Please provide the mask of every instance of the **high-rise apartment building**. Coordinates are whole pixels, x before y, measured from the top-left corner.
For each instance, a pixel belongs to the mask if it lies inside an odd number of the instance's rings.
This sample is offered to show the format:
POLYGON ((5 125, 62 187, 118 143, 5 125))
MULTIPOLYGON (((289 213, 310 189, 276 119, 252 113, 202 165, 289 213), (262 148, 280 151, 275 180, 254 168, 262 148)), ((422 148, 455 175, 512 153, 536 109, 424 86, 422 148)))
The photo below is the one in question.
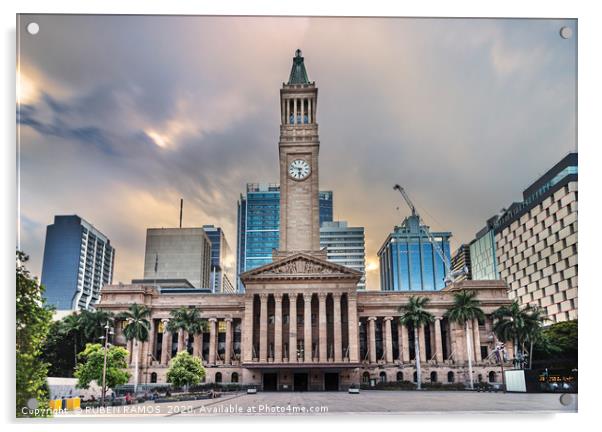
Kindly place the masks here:
MULTIPOLYGON (((242 273, 268 263, 272 262, 272 251, 279 248, 280 236, 280 184, 263 184, 249 183, 247 186, 246 195, 241 195, 238 202, 237 225, 237 292, 243 290, 238 276, 242 273)), ((333 220, 333 191, 319 191, 319 223, 333 220)))
POLYGON ((152 281, 161 286, 172 285, 178 281, 188 281, 180 285, 206 289, 211 287, 211 241, 203 228, 148 228, 147 232, 144 268, 144 280, 152 281))
POLYGON ((327 249, 327 259, 332 262, 357 270, 363 273, 362 278, 356 287, 361 290, 366 289, 365 260, 365 244, 364 227, 349 227, 346 221, 335 221, 333 222, 322 222, 320 229, 320 247, 327 249))
POLYGON ((405 218, 401 225, 395 227, 392 233, 388 236, 378 252, 380 264, 381 291, 427 291, 440 290, 445 287, 445 279, 447 275, 446 266, 442 256, 450 263, 450 249, 449 240, 452 234, 448 232, 432 232, 430 236, 427 232, 428 227, 421 225, 418 215, 413 215, 405 218))
POLYGON ((216 227, 212 225, 203 225, 204 230, 211 242, 211 267, 210 286, 213 293, 233 293, 235 289, 232 283, 234 270, 234 257, 226 239, 223 231, 220 227, 216 227))
POLYGON ((41 282, 46 288, 45 296, 48 304, 55 306, 57 310, 93 310, 100 300, 102 287, 106 284, 112 284, 115 251, 107 237, 88 222, 76 215, 66 215, 64 216, 55 216, 53 224, 47 227, 42 270, 41 282))
POLYGON ((454 279, 457 281, 466 280, 472 279, 471 268, 471 258, 469 245, 463 244, 454 252, 451 258, 451 269, 453 272, 457 272, 458 276, 454 279))

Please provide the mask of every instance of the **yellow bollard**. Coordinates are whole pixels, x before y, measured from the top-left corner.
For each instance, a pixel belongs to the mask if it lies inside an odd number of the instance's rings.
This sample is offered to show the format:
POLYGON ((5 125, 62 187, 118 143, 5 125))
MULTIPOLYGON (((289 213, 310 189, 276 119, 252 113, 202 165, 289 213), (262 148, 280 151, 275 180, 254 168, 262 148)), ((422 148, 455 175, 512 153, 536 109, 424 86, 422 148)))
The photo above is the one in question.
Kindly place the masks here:
POLYGON ((77 397, 72 400, 74 400, 73 407, 74 410, 79 410, 81 408, 80 405, 81 401, 79 397, 77 397))
POLYGON ((67 410, 73 410, 74 402, 74 398, 68 398, 66 402, 66 406, 67 410))

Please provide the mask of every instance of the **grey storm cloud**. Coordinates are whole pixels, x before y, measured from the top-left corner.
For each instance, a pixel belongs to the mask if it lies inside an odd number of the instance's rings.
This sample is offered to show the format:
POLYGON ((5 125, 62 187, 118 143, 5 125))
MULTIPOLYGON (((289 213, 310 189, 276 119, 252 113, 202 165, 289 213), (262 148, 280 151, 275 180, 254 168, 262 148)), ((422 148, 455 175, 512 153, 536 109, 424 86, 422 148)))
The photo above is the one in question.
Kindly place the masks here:
MULTIPOLYGON (((116 279, 124 281, 141 276, 146 227, 176 225, 179 197, 185 198, 185 223, 192 225, 211 223, 223 226, 232 249, 236 248, 236 201, 248 182, 278 182, 277 148, 279 115, 279 87, 287 79, 294 50, 302 48, 309 74, 319 87, 318 110, 321 145, 321 189, 334 191, 335 217, 366 228, 368 263, 376 263, 376 253, 390 229, 409 212, 392 189, 393 183, 403 183, 432 229, 453 231, 453 247, 470 240, 486 219, 520 197, 521 190, 568 152, 576 150, 576 20, 415 19, 135 16, 21 15, 20 30, 32 19, 41 24, 39 35, 20 35, 19 66, 22 99, 18 109, 20 164, 20 246, 30 254, 33 272, 40 274, 45 230, 55 214, 80 214, 108 235, 117 248, 116 279), (557 34, 563 25, 572 26, 574 37, 566 41, 557 34)), ((378 288, 378 271, 368 274, 369 289, 378 288)))

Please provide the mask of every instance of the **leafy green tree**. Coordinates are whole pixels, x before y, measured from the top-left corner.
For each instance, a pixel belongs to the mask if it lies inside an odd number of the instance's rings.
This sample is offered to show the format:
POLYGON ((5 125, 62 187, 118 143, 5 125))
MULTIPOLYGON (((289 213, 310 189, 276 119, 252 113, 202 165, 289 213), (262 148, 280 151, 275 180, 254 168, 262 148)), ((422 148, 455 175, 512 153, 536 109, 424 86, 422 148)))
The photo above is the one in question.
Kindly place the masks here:
POLYGON ((402 315, 400 318, 400 323, 407 326, 411 324, 413 326, 415 359, 417 378, 417 389, 421 390, 421 377, 420 354, 420 344, 418 334, 418 328, 429 323, 434 321, 434 316, 425 309, 425 308, 429 301, 429 299, 425 297, 419 297, 411 296, 408 301, 408 303, 400 308, 402 315))
POLYGON ((531 341, 535 342, 543 324, 543 317, 540 310, 529 305, 522 308, 516 300, 509 306, 502 306, 495 311, 493 315, 496 321, 494 325, 494 332, 501 341, 513 340, 515 356, 521 366, 524 367, 525 347, 525 343, 531 341))
POLYGON ((554 323, 542 329, 540 336, 535 342, 533 356, 539 364, 544 364, 548 367, 577 367, 578 359, 578 320, 554 323))
MULTIPOLYGON (((96 381, 97 385, 102 386, 104 359, 105 350, 101 344, 86 344, 85 349, 77 357, 82 361, 77 366, 74 375, 78 380, 77 387, 87 389, 92 381, 96 381)), ((106 375, 104 392, 119 385, 127 384, 130 375, 127 371, 127 363, 128 351, 122 347, 111 345, 107 351, 106 375)))
POLYGON ((184 332, 194 335, 195 340, 200 340, 202 333, 208 330, 208 324, 207 320, 200 317, 199 309, 182 307, 171 311, 170 315, 171 317, 167 326, 167 330, 173 333, 179 333, 178 344, 178 351, 187 350, 187 343, 184 339, 184 332))
POLYGON ((124 330, 124 335, 128 341, 133 341, 134 361, 135 368, 134 383, 134 393, 136 393, 138 384, 139 352, 139 343, 147 341, 149 337, 150 329, 150 323, 149 319, 150 313, 149 309, 145 306, 134 303, 130 306, 128 311, 121 313, 119 317, 126 320, 126 326, 124 330))
POLYGON ((174 358, 167 373, 167 381, 176 387, 183 388, 201 383, 205 376, 205 370, 200 359, 191 355, 186 351, 180 351, 174 358))
POLYGON ((74 337, 66 336, 62 331, 62 321, 54 321, 50 327, 48 335, 42 347, 41 358, 43 361, 49 364, 48 376, 59 377, 73 377, 73 373, 77 362, 77 357, 74 358, 73 351, 78 348, 74 344, 74 337))
POLYGON ((72 343, 74 354, 74 361, 73 366, 75 367, 77 364, 77 355, 79 351, 78 339, 79 337, 80 342, 83 338, 79 335, 83 332, 83 328, 81 316, 76 313, 72 313, 61 320, 60 325, 60 331, 62 335, 66 336, 68 340, 71 336, 73 339, 72 343))
POLYGON ((474 382, 472 364, 472 354, 473 344, 469 329, 469 323, 474 320, 484 320, 484 313, 480 307, 480 303, 476 298, 476 292, 463 290, 453 294, 454 304, 444 315, 450 320, 464 326, 468 361, 469 372, 470 388, 474 390, 474 382))
POLYGON ((29 412, 22 412, 29 399, 36 399, 41 412, 48 408, 47 376, 48 364, 40 360, 42 347, 48 334, 52 319, 52 308, 46 305, 43 297, 44 289, 39 283, 37 278, 31 276, 25 265, 29 257, 21 251, 16 251, 16 417, 30 416, 29 412))

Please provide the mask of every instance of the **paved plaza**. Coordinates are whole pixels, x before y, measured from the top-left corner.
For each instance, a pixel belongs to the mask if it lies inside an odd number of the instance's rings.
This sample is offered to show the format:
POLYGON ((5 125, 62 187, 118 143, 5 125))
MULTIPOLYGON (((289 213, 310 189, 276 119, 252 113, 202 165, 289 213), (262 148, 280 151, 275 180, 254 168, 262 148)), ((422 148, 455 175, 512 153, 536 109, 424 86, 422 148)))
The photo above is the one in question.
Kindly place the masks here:
POLYGON ((244 393, 231 394, 218 399, 172 403, 148 403, 122 407, 109 407, 107 411, 90 410, 65 414, 60 417, 96 416, 101 417, 131 417, 166 416, 171 417, 194 416, 222 416, 273 415, 277 416, 304 415, 333 415, 346 413, 367 414, 437 414, 453 412, 458 413, 526 413, 533 412, 542 413, 577 412, 577 395, 568 395, 568 405, 563 405, 560 401, 561 394, 481 393, 474 392, 398 391, 362 391, 358 396, 342 392, 272 393, 268 392, 251 395, 244 393))

